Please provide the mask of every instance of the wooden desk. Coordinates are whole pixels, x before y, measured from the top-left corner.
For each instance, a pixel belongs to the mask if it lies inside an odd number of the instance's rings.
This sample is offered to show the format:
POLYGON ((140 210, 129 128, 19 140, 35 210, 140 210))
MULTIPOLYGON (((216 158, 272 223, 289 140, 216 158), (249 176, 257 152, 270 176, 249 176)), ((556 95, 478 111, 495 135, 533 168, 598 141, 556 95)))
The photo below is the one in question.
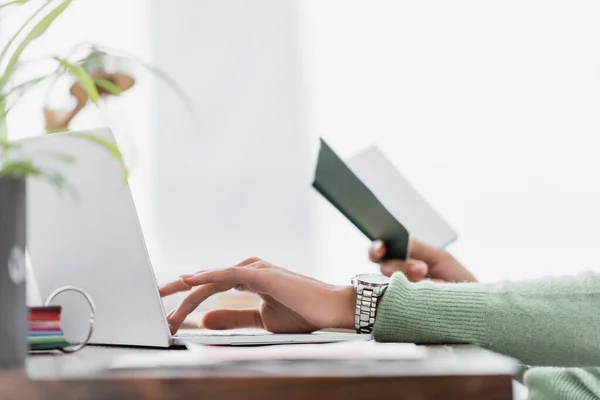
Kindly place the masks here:
POLYGON ((504 400, 512 399, 512 374, 516 365, 513 360, 480 349, 438 347, 429 349, 429 355, 426 360, 412 361, 335 363, 331 362, 291 362, 245 363, 188 369, 169 369, 122 371, 111 371, 104 368, 118 355, 134 352, 141 353, 178 350, 147 350, 124 348, 88 347, 76 354, 52 356, 44 355, 30 356, 26 372, 0 372, 0 400, 51 399, 77 400, 156 399, 184 400, 189 399, 325 399, 329 400, 368 399, 456 399, 467 400, 471 399, 504 400))

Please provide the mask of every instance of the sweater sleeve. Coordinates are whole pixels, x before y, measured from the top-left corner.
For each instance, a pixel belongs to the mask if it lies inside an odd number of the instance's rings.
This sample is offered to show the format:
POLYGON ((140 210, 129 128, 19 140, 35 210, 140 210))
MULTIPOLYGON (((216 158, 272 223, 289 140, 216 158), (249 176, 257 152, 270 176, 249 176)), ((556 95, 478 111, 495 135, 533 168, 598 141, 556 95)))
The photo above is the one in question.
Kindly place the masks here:
POLYGON ((559 400, 594 400, 600 398, 600 368, 565 368, 539 367, 530 369, 524 373, 524 383, 528 390, 528 400, 544 400, 548 399, 559 400))
POLYGON ((374 336, 377 341, 412 342, 426 344, 446 344, 469 343, 514 357, 525 364, 540 366, 589 366, 600 365, 600 275, 591 273, 554 278, 514 282, 502 282, 490 284, 476 283, 436 283, 429 281, 409 283, 402 273, 395 273, 383 297, 376 316, 374 336))

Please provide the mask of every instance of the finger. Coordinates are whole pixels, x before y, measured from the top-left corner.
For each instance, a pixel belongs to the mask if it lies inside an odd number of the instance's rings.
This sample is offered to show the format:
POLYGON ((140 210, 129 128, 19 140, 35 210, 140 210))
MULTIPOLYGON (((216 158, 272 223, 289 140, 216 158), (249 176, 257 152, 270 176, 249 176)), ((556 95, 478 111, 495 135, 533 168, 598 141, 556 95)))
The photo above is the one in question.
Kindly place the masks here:
MULTIPOLYGON (((258 257, 251 257, 235 265, 237 267, 244 267, 253 265, 258 263, 269 264, 269 263, 262 259, 258 257)), ((318 281, 317 279, 307 276, 305 276, 296 272, 292 271, 287 271, 289 274, 302 277, 306 279, 309 279, 314 281, 318 281)))
MULTIPOLYGON (((250 257, 234 265, 236 267, 242 267, 253 264, 257 262, 262 261, 260 258, 256 257, 250 257)), ((180 276, 181 279, 187 279, 199 274, 209 271, 210 270, 203 270, 190 274, 185 274, 180 276)))
POLYGON ((170 328, 172 333, 176 332, 189 314, 195 310, 201 303, 214 294, 228 290, 233 287, 230 285, 206 284, 193 289, 181 302, 175 310, 173 311, 168 320, 170 328))
POLYGON ((253 264, 249 264, 244 266, 238 266, 222 269, 207 271, 194 275, 190 275, 182 276, 182 280, 189 286, 195 286, 213 283, 225 283, 233 285, 231 286, 240 285, 246 285, 251 283, 257 272, 262 272, 259 270, 246 268, 247 266, 253 264))
POLYGON ((400 272, 407 273, 409 269, 412 262, 411 260, 401 261, 403 260, 399 260, 393 259, 395 260, 384 261, 380 262, 380 266, 382 273, 388 276, 395 272, 400 272))
POLYGON ((432 265, 439 261, 440 257, 445 257, 447 253, 441 249, 435 248, 424 243, 420 242, 416 240, 411 240, 409 244, 409 253, 410 257, 416 259, 421 260, 428 264, 432 265))
POLYGON ((256 309, 220 309, 210 311, 205 314, 199 324, 206 329, 220 330, 244 328, 264 328, 259 311, 256 309))
POLYGON ((429 272, 427 264, 420 260, 409 259, 405 261, 394 260, 383 262, 381 264, 381 271, 384 275, 389 276, 396 272, 403 272, 409 281, 416 282, 426 278, 429 272))
POLYGON ((369 249, 368 254, 369 254, 369 258, 372 262, 379 263, 385 255, 386 251, 385 243, 381 240, 377 240, 372 243, 372 244, 369 249))
POLYGON ((408 271, 406 273, 407 279, 412 282, 416 282, 420 281, 424 279, 429 275, 429 271, 428 266, 425 262, 418 260, 410 260, 409 265, 408 271))
POLYGON ((191 290, 191 286, 187 285, 182 279, 178 279, 178 280, 168 283, 159 288, 160 297, 165 297, 179 292, 191 290))
MULTIPOLYGON (((262 261, 263 260, 257 257, 250 257, 234 265, 234 269, 236 267, 245 267, 262 261)), ((212 271, 210 270, 205 270, 203 271, 199 271, 193 274, 189 274, 181 275, 180 277, 182 281, 187 282, 189 283, 191 278, 192 279, 191 282, 195 282, 197 280, 193 279, 194 278, 201 274, 212 271)), ((190 285, 195 287, 195 284, 190 285)))
POLYGON ((237 267, 241 267, 256 263, 257 262, 262 261, 262 259, 258 257, 250 257, 235 265, 237 267))

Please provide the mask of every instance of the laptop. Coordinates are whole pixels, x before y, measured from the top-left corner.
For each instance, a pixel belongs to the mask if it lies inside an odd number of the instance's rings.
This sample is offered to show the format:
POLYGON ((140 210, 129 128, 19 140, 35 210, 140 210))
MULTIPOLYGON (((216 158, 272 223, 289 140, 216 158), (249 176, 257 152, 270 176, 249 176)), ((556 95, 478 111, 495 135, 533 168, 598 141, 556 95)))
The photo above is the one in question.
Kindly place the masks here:
MULTIPOLYGON (((222 345, 246 345, 292 343, 314 343, 369 339, 369 335, 340 332, 319 332, 311 334, 274 334, 260 330, 209 331, 205 330, 179 331, 183 334, 171 335, 133 200, 120 162, 98 144, 77 136, 82 133, 90 133, 108 142, 117 143, 110 129, 104 128, 81 132, 61 133, 22 140, 15 156, 32 158, 40 169, 60 173, 68 183, 68 189, 59 192, 51 183, 39 178, 29 178, 27 184, 28 251, 32 273, 41 299, 45 299, 57 288, 68 285, 76 286, 86 291, 92 297, 97 309, 93 333, 89 342, 95 344, 160 347, 192 343, 222 345), (63 155, 75 156, 75 163, 70 165, 60 160, 63 155)), ((62 325, 66 336, 70 341, 79 341, 86 337, 90 311, 85 300, 76 293, 65 293, 56 298, 56 303, 63 305, 62 325)))

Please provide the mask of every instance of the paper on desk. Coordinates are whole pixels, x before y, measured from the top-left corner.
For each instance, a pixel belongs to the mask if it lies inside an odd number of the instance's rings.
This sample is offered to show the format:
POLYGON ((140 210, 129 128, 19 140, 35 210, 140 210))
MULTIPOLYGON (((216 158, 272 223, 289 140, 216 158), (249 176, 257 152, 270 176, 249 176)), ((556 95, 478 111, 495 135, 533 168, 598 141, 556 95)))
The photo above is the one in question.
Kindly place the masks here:
POLYGON ((378 343, 374 341, 349 341, 325 344, 301 344, 254 347, 242 347, 236 346, 226 347, 208 346, 189 344, 188 348, 197 356, 215 361, 250 361, 273 360, 361 360, 366 359, 379 360, 419 359, 425 356, 426 350, 411 343, 378 343))
POLYGON ((427 350, 412 343, 379 343, 372 341, 345 342, 322 344, 303 344, 248 347, 229 346, 225 347, 188 344, 188 351, 179 351, 161 352, 144 355, 136 354, 120 356, 110 365, 109 369, 127 369, 169 367, 190 367, 235 362, 252 362, 290 360, 311 360, 318 361, 345 360, 349 361, 356 360, 417 360, 425 357, 427 350))

